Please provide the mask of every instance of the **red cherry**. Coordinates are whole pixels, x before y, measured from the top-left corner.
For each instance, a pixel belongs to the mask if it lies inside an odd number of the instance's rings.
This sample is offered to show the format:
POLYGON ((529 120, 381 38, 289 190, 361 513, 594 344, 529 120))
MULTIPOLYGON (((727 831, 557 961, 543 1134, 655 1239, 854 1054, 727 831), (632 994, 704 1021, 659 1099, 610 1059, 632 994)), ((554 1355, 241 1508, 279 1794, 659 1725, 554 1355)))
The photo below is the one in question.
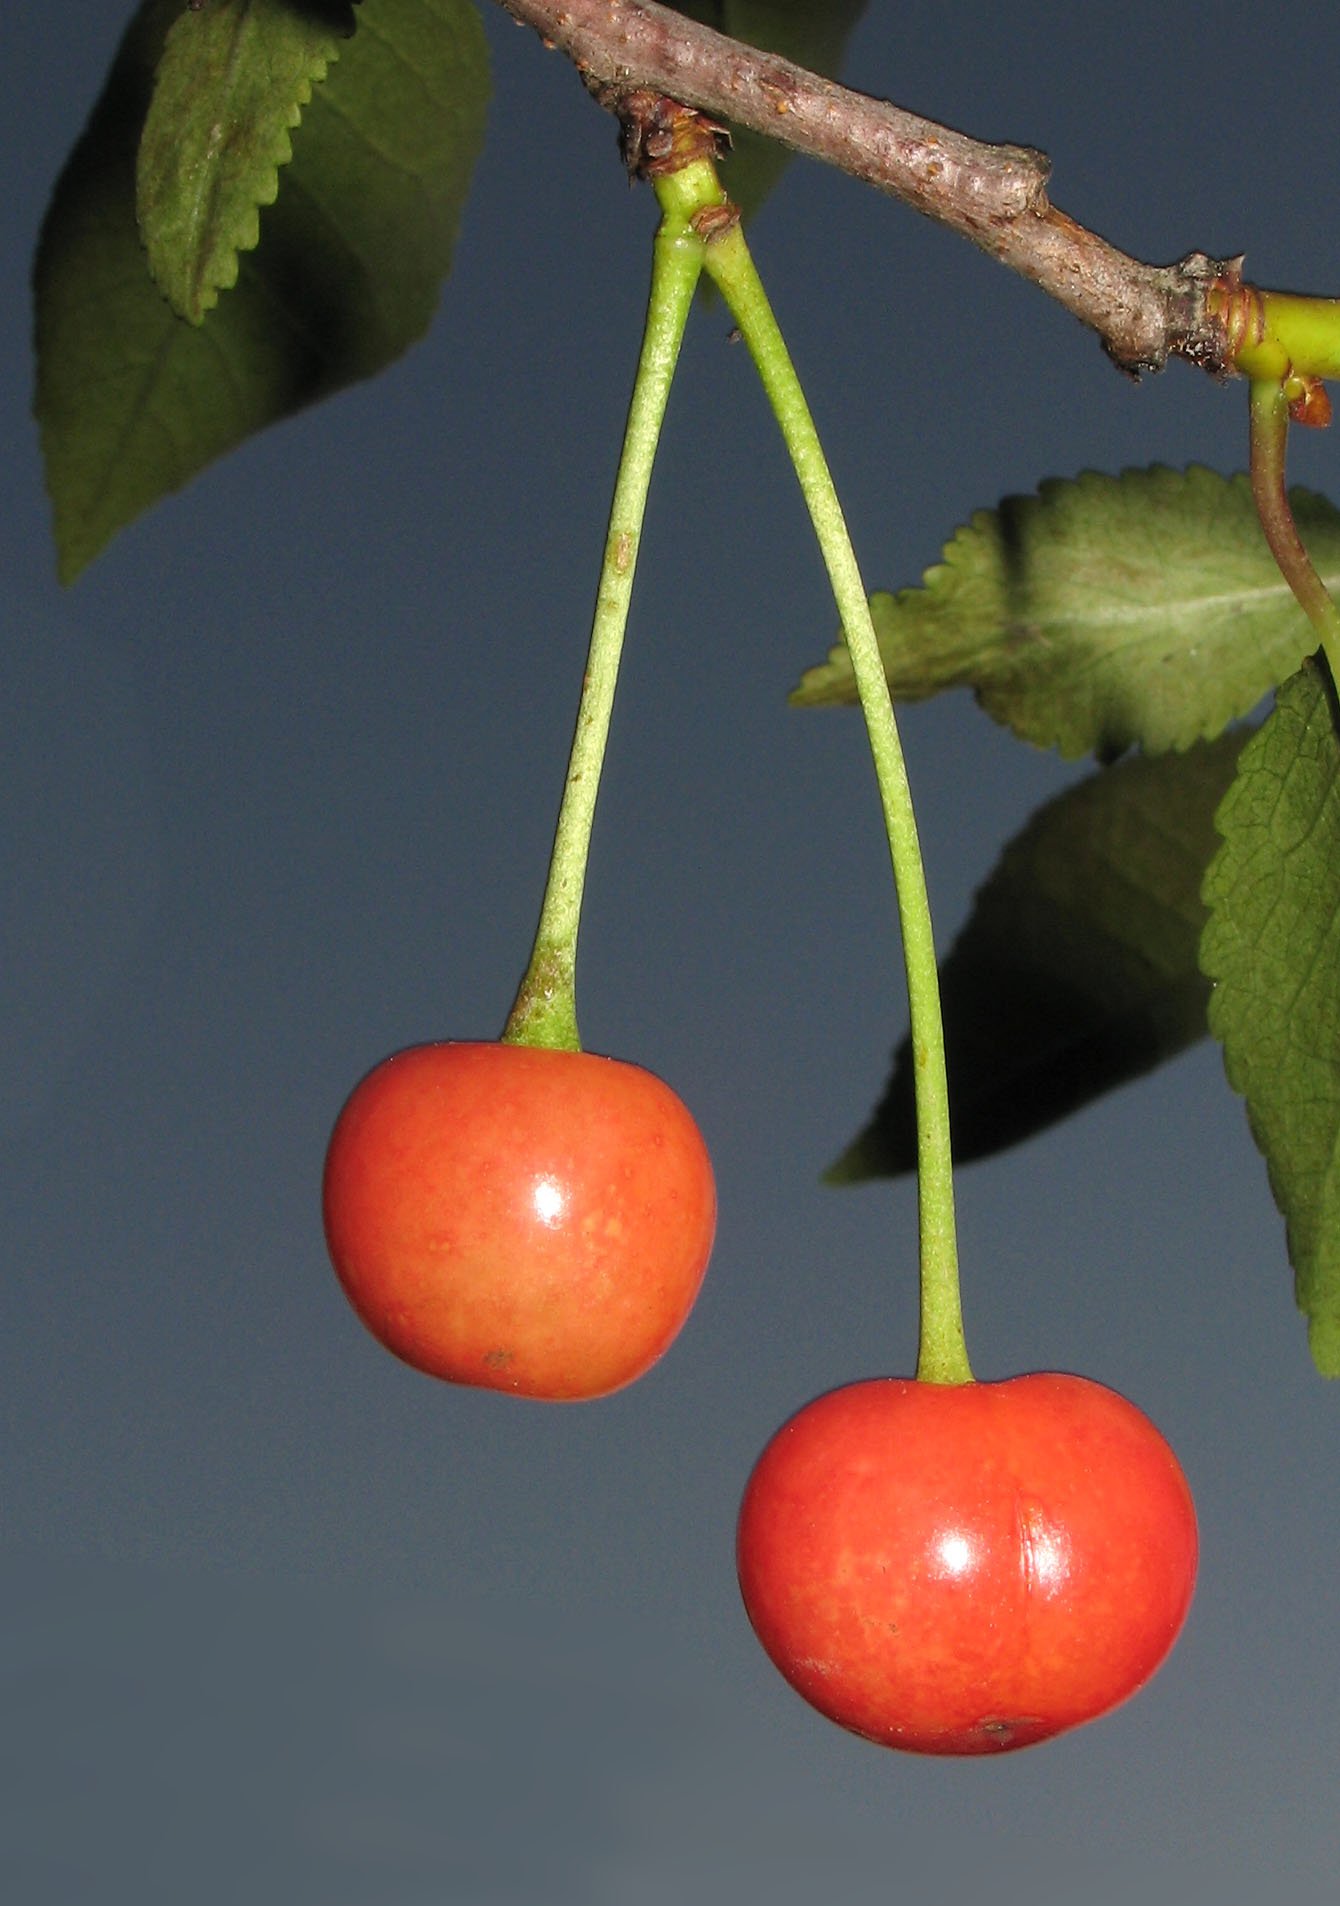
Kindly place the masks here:
POLYGON ((400 1358, 421 1371, 452 1381, 554 1400, 597 1397, 631 1382, 659 1358, 680 1330, 700 1288, 714 1237, 716 1202, 711 1162, 696 1124, 676 1094, 647 1070, 592 1054, 503 1044, 441 1043, 410 1048, 387 1059, 359 1084, 341 1112, 330 1141, 324 1175, 324 1219, 329 1252, 345 1292, 367 1328, 400 1358))
POLYGON ((743 1600, 760 1642, 788 1682, 825 1716, 876 1743, 930 1754, 985 1754, 1032 1744, 1106 1713, 1143 1686, 1169 1653, 1191 1603, 1197 1566, 1197 1527, 1190 1489, 1170 1447, 1141 1411, 1105 1387, 1076 1376, 1049 1373, 951 1386, 891 1379, 858 1382, 817 1398, 784 1425, 764 1450, 745 1490, 736 1548, 743 1600))

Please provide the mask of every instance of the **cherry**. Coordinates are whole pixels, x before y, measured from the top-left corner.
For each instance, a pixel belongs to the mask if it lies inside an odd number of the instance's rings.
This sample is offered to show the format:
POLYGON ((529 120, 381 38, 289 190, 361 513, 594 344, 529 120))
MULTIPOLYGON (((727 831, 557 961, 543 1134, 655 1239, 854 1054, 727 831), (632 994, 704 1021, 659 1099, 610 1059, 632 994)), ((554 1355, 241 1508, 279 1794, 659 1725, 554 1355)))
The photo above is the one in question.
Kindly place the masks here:
POLYGON ((737 1556, 745 1609, 765 1650, 792 1686, 829 1719, 881 1745, 931 1754, 972 1755, 1024 1747, 1095 1718, 1124 1701, 1151 1677, 1171 1649, 1191 1603, 1197 1564, 1197 1527, 1191 1493, 1174 1454, 1150 1421, 1123 1397, 1083 1377, 1048 1373, 951 1385, 885 1378, 854 1383, 821 1396, 792 1417, 765 1448, 747 1485, 739 1518, 737 1556))
POLYGON ((584 1052, 499 1043, 419 1045, 387 1058, 356 1087, 335 1124, 326 1159, 323 1202, 327 1247, 348 1299, 371 1333, 412 1367, 443 1379, 552 1400, 593 1398, 616 1390, 642 1374, 661 1356, 682 1327, 700 1288, 715 1233, 716 1197, 710 1160, 697 1126, 679 1098, 657 1077, 636 1066, 584 1052))

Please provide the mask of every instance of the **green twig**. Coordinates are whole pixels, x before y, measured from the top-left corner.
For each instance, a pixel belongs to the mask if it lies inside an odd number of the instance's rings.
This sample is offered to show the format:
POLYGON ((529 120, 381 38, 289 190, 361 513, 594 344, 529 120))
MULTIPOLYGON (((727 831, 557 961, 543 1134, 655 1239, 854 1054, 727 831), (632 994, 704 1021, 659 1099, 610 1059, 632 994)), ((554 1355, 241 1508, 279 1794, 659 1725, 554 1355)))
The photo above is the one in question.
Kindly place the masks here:
POLYGON ((1206 313, 1224 324, 1229 356, 1236 370, 1251 379, 1325 379, 1340 376, 1340 300, 1272 291, 1243 281, 1234 267, 1206 292, 1206 313))

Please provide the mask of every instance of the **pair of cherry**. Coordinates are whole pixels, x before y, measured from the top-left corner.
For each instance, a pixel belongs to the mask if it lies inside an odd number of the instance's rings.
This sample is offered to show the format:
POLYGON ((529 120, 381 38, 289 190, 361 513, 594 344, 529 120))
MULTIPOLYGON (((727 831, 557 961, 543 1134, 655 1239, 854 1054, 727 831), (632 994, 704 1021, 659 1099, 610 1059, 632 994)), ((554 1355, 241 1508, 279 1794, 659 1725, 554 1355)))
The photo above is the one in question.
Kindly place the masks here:
MULTIPOLYGON (((1191 1491, 1169 1446, 1145 1416, 1116 1393, 1083 1378, 1047 1372, 994 1383, 878 1379, 846 1385, 803 1407, 769 1442, 747 1485, 739 1519, 737 1557, 744 1602, 761 1643, 788 1681, 828 1718, 882 1745, 966 1756, 1026 1746, 1105 1713, 1139 1689, 1169 1653, 1191 1603, 1198 1555, 1191 1491)), ((605 1396, 647 1371, 680 1331, 701 1285, 715 1233, 716 1197, 710 1158, 693 1118, 670 1088, 642 1068, 586 1053, 504 1043, 443 1043, 412 1048, 383 1062, 352 1093, 331 1136, 324 1181, 325 1230, 333 1262, 352 1305, 372 1333, 410 1365, 443 1379, 552 1401, 605 1396)))

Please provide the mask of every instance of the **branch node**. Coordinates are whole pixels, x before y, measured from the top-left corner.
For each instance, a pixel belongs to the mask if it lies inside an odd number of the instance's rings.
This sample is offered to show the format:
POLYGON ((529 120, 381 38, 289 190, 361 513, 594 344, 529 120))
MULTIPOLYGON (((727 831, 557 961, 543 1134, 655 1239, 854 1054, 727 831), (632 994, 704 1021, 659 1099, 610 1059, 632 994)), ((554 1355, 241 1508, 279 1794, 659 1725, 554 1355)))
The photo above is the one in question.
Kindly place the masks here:
POLYGON ((717 160, 730 148, 729 130, 696 108, 685 105, 650 88, 608 84, 587 79, 589 88, 599 103, 617 117, 620 129, 620 149, 631 180, 651 180, 703 159, 717 160))
POLYGON ((1223 378, 1233 374, 1234 345, 1223 304, 1225 296, 1236 307, 1239 291, 1244 289, 1242 277, 1243 255, 1218 259, 1198 250, 1187 255, 1172 269, 1180 281, 1170 301, 1169 349, 1213 375, 1223 378))

